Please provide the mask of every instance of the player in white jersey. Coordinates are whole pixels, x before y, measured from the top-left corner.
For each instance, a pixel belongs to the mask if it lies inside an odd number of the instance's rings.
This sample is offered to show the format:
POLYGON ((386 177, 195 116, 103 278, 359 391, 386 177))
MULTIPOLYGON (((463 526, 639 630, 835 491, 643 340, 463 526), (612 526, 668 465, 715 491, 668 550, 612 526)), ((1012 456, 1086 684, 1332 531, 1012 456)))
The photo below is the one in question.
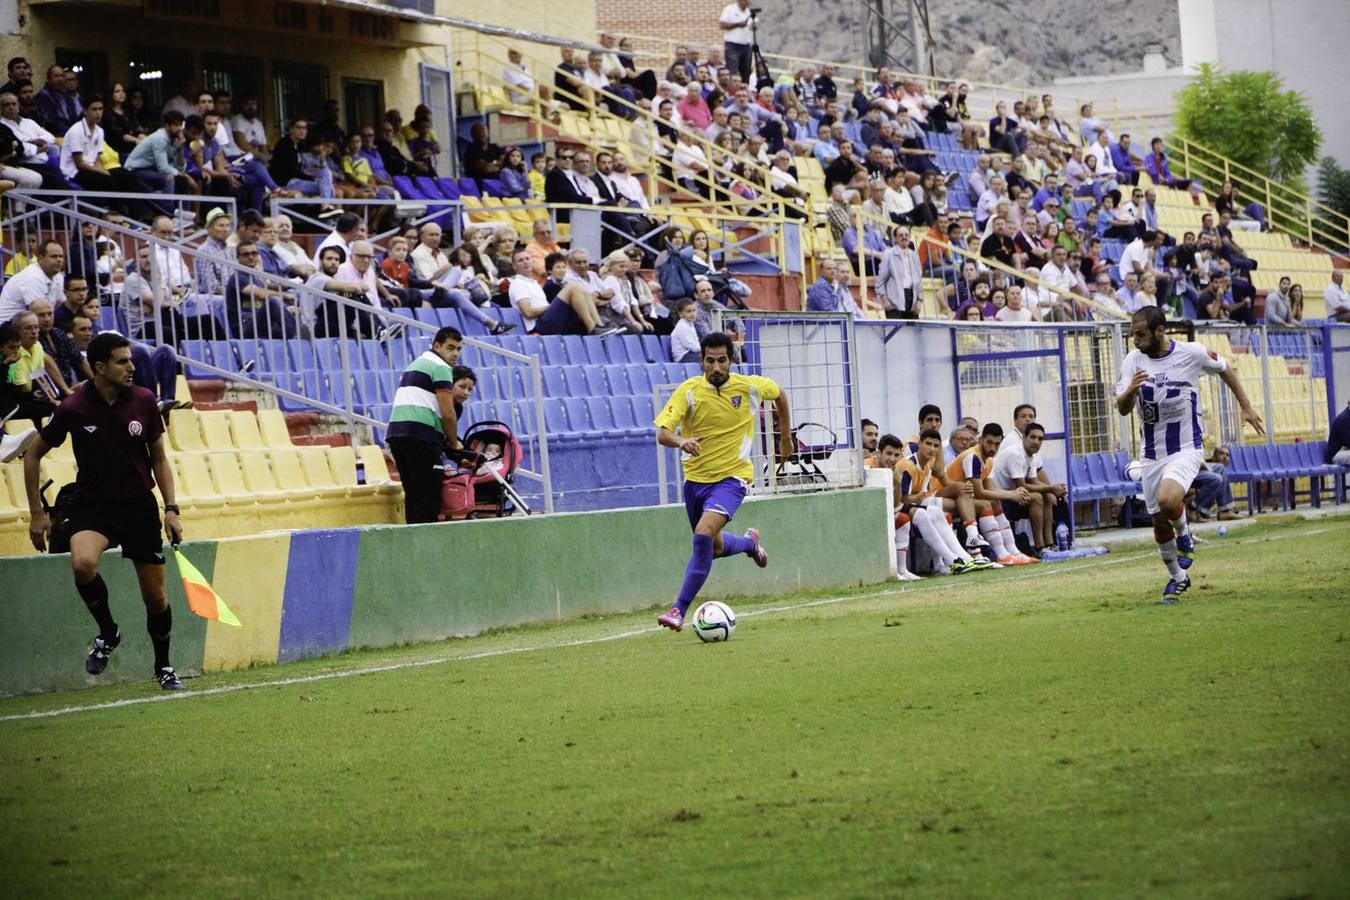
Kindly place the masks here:
POLYGON ((1238 400, 1242 421, 1252 426, 1258 434, 1265 434, 1261 418, 1256 414, 1234 371, 1218 356, 1197 343, 1179 343, 1168 338, 1164 331, 1165 317, 1157 307, 1144 307, 1131 317, 1131 337, 1136 348, 1123 359, 1115 404, 1122 417, 1137 407, 1142 425, 1142 480, 1147 509, 1152 517, 1155 539, 1170 577, 1160 602, 1173 604, 1191 584, 1187 570, 1193 561, 1193 542, 1185 517, 1184 498, 1203 461, 1203 436, 1199 406, 1198 385, 1202 374, 1217 374, 1238 400))

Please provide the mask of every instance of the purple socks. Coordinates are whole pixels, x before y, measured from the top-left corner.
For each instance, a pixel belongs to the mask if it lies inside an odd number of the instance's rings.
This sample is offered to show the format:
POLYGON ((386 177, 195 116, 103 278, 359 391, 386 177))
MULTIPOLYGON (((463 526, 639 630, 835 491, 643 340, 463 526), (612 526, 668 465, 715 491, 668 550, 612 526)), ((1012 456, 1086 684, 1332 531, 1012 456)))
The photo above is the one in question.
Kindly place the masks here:
POLYGON ((734 534, 723 532, 722 536, 723 544, 723 551, 719 557, 724 557, 747 553, 753 549, 754 543, 750 538, 743 535, 734 534))
POLYGON ((692 540, 692 551, 676 603, 682 614, 686 611, 706 581, 712 565, 714 541, 710 536, 695 534, 692 540))

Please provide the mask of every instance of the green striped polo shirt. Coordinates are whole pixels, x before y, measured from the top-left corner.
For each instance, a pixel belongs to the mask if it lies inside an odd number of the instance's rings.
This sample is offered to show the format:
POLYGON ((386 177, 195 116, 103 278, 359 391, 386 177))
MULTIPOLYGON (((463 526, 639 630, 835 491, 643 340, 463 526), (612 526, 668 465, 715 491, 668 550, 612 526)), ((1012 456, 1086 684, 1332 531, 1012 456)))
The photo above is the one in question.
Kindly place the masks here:
POLYGON ((429 350, 412 361, 403 372, 393 399, 393 405, 387 438, 408 438, 425 441, 440 446, 446 442, 436 390, 451 390, 453 383, 452 367, 435 353, 429 350))

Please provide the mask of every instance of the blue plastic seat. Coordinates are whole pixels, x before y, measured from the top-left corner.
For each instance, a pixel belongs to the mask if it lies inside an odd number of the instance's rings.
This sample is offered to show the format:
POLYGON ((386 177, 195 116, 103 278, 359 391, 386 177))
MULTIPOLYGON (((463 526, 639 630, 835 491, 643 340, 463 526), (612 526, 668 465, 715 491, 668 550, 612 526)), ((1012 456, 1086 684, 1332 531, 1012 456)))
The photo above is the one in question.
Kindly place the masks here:
POLYGON ((603 370, 610 395, 628 395, 632 392, 627 375, 628 365, 607 365, 603 370))
POLYGON ((585 339, 577 335, 565 335, 560 338, 565 358, 564 363, 575 365, 590 363, 585 347, 585 339))
POLYGON ((561 367, 551 366, 543 366, 541 372, 544 390, 546 397, 562 398, 570 395, 561 367))
POLYGON ((591 366, 581 368, 586 388, 583 392, 586 396, 603 397, 612 393, 605 372, 606 366, 591 366))
POLYGON ((591 420, 585 397, 571 397, 563 401, 572 433, 587 438, 592 438, 600 436, 600 432, 591 420))
POLYGON ((610 406, 606 398, 598 396, 593 396, 584 399, 590 422, 596 430, 602 433, 609 433, 614 432, 616 428, 610 406))
POLYGON ((645 427, 654 420, 657 412, 652 396, 648 394, 636 394, 631 399, 636 421, 645 427))
POLYGON ((406 199, 428 199, 410 176, 404 175, 396 175, 391 178, 395 189, 406 199))
MULTIPOLYGON (((550 435, 558 435, 570 433, 571 427, 563 400, 558 398, 546 398, 543 403, 544 407, 545 426, 550 435)), ((533 413, 532 408, 528 415, 529 419, 533 420, 533 413)), ((539 429, 531 429, 530 433, 539 433, 539 429)))
POLYGON ((643 353, 643 361, 650 363, 656 363, 663 362, 669 359, 669 350, 668 337, 665 346, 657 335, 642 335, 640 339, 643 353))
POLYGON ((643 349, 641 337, 636 335, 616 335, 608 339, 610 362, 619 364, 645 361, 645 353, 643 349))
POLYGON ((414 176, 413 180, 417 187, 421 192, 422 196, 432 200, 446 199, 442 193, 437 179, 426 176, 414 176))
POLYGON ((585 376, 585 367, 580 365, 567 365, 559 367, 567 387, 567 396, 579 397, 588 395, 588 388, 585 376))
POLYGON ((631 398, 624 396, 615 396, 608 399, 615 429, 619 431, 632 431, 637 430, 641 427, 637 421, 631 398))
POLYGON ((652 388, 651 377, 648 366, 644 364, 631 364, 626 367, 627 371, 627 377, 630 388, 630 393, 636 395, 650 395, 652 388))
POLYGON ((563 344, 564 336, 552 335, 539 336, 539 355, 544 365, 554 367, 566 365, 568 361, 567 354, 563 344))
POLYGON ((461 196, 481 197, 481 192, 477 183, 471 177, 466 176, 459 178, 458 185, 461 196))
POLYGON ((462 193, 457 182, 450 178, 446 177, 438 177, 435 179, 440 193, 445 199, 454 200, 458 200, 462 193))

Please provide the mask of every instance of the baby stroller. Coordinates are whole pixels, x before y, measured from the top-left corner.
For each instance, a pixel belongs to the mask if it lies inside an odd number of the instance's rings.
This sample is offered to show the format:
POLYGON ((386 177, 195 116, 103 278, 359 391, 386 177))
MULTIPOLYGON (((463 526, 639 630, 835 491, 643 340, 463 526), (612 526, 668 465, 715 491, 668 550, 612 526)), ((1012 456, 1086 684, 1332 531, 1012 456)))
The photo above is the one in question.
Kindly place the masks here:
POLYGON ((521 446, 509 426, 500 421, 482 421, 471 426, 462 439, 463 450, 446 450, 450 463, 444 467, 441 518, 446 521, 502 517, 512 514, 517 508, 529 515, 531 510, 511 484, 514 472, 520 463, 522 454, 521 446))
MULTIPOLYGON (((772 427, 763 429, 763 439, 766 443, 771 440, 773 445, 763 448, 765 460, 772 459, 775 467, 775 481, 781 485, 825 484, 829 479, 816 463, 829 459, 837 445, 837 434, 826 425, 813 422, 802 422, 792 429, 792 434, 795 451, 794 455, 786 459, 781 458, 779 446, 781 432, 776 411, 768 410, 760 412, 771 420, 772 427)), ((765 479, 769 475, 766 462, 765 479)))

